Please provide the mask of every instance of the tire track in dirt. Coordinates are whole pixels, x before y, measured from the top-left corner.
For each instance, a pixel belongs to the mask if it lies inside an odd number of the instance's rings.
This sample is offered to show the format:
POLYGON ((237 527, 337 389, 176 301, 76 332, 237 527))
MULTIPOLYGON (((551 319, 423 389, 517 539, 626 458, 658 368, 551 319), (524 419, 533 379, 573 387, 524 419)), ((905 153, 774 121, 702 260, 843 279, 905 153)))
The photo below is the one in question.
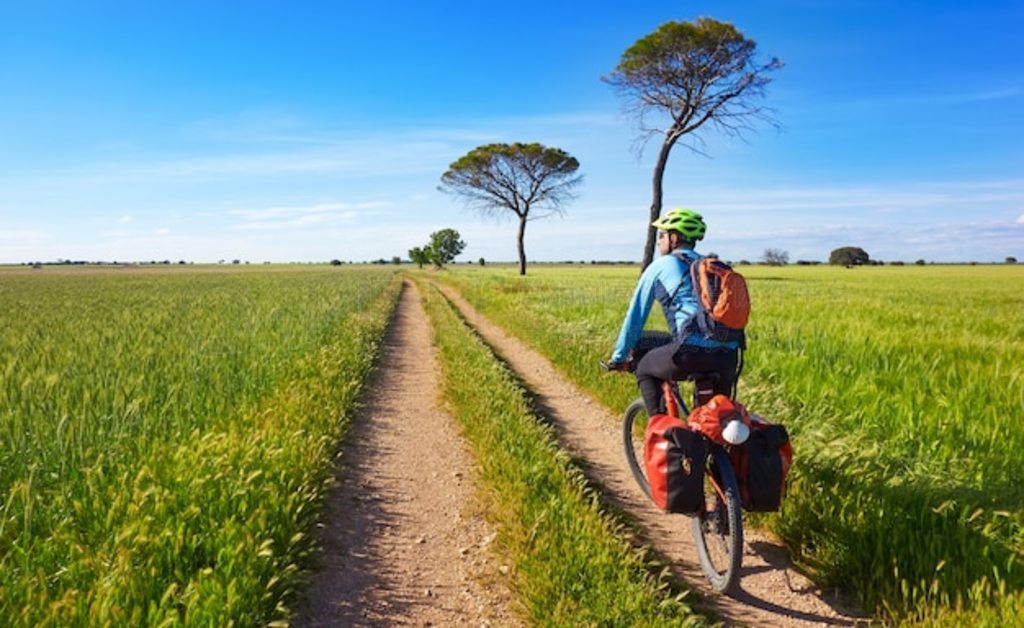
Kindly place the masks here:
POLYGON ((312 577, 291 623, 297 626, 378 626, 521 625, 521 621, 511 612, 511 597, 496 575, 499 567, 488 553, 494 536, 480 518, 475 497, 475 467, 451 418, 436 407, 440 377, 428 320, 415 285, 405 282, 391 326, 385 337, 380 366, 343 446, 339 483, 326 497, 323 527, 317 537, 323 549, 323 565, 312 577))
POLYGON ((739 590, 730 596, 717 595, 710 588, 701 572, 691 536, 689 517, 663 514, 644 495, 633 479, 621 449, 620 421, 569 382, 547 359, 481 315, 451 287, 438 286, 491 347, 514 369, 537 397, 537 405, 558 427, 563 446, 584 459, 589 466, 585 473, 604 487, 604 495, 614 505, 634 517, 642 530, 638 542, 652 547, 671 563, 673 575, 704 595, 708 605, 728 623, 758 626, 797 626, 850 625, 865 620, 837 600, 827 598, 805 577, 794 570, 783 547, 757 531, 745 530, 744 553, 739 590))

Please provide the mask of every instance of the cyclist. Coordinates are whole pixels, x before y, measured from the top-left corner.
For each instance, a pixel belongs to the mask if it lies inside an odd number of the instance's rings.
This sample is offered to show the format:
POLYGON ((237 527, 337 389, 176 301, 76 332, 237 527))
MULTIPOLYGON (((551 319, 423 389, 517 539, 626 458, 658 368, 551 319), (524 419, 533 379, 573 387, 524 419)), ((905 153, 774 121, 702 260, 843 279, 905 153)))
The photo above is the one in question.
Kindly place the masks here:
POLYGON ((609 363, 610 368, 623 368, 627 366, 631 351, 637 344, 655 299, 660 302, 672 336, 672 343, 648 351, 635 366, 637 382, 649 416, 662 412, 661 381, 680 380, 692 373, 716 373, 719 377, 714 384, 715 392, 731 396, 737 375, 739 340, 721 341, 706 337, 698 328, 695 316, 701 306, 693 295, 690 266, 703 257, 694 250, 695 243, 703 238, 706 232, 706 225, 701 215, 693 210, 680 208, 671 210, 652 224, 659 230, 657 243, 661 256, 651 263, 642 274, 635 290, 609 363))

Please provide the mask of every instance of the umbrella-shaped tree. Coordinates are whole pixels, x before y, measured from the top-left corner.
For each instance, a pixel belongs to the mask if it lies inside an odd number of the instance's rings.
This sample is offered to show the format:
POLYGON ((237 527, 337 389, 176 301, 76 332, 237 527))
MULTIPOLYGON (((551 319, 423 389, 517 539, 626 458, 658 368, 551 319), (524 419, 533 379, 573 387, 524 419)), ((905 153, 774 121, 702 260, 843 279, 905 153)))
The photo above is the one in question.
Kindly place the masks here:
MULTIPOLYGON (((782 62, 774 57, 763 65, 755 60, 756 43, 745 36, 731 24, 708 18, 699 18, 692 22, 666 22, 653 32, 640 39, 624 52, 615 70, 603 79, 617 89, 627 100, 627 111, 635 116, 639 132, 638 139, 641 147, 654 136, 662 136, 662 145, 654 168, 652 202, 647 220, 647 238, 644 250, 643 269, 652 262, 656 240, 656 229, 649 225, 659 217, 662 207, 662 180, 671 149, 686 135, 700 143, 700 132, 708 128, 715 128, 729 135, 740 136, 757 120, 772 121, 767 110, 755 104, 755 99, 763 95, 770 80, 767 73, 782 67, 782 62), (648 117, 653 115, 657 120, 653 124, 648 117)), ((696 151, 698 146, 689 141, 688 147, 696 151)))
POLYGON ((500 218, 513 215, 518 219, 517 244, 520 275, 526 275, 526 258, 524 244, 526 223, 530 220, 563 213, 565 204, 575 197, 575 188, 582 182, 582 175, 577 174, 579 163, 575 158, 559 148, 547 147, 538 143, 515 143, 511 144, 490 144, 477 147, 450 165, 441 178, 440 190, 458 196, 471 208, 484 215, 500 218))

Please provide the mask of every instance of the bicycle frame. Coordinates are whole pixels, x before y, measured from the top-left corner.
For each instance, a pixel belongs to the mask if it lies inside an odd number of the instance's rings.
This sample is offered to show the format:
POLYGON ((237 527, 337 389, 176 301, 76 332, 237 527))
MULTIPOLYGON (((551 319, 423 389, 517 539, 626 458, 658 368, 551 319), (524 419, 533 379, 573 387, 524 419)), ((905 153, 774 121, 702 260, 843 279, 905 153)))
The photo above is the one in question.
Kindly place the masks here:
POLYGON ((663 381, 662 384, 663 397, 665 401, 667 415, 684 420, 689 413, 689 410, 686 405, 682 400, 677 381, 663 381))
MULTIPOLYGON (((683 420, 689 415, 690 411, 683 399, 677 381, 662 381, 662 388, 663 397, 665 401, 666 413, 674 417, 683 420)), ((708 380, 696 380, 695 385, 693 403, 695 407, 704 404, 714 396, 714 387, 712 382, 708 380)))

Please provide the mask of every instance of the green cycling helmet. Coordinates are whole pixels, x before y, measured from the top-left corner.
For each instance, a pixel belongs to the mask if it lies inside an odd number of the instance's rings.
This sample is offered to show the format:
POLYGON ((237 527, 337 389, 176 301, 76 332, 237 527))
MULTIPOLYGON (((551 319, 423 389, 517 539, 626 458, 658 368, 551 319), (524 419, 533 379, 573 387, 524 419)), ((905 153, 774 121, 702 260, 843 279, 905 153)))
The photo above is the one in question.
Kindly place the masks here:
POLYGON ((683 235, 687 240, 695 242, 702 239, 706 233, 707 227, 701 215, 691 209, 677 208, 669 211, 651 224, 661 231, 676 231, 683 235))

